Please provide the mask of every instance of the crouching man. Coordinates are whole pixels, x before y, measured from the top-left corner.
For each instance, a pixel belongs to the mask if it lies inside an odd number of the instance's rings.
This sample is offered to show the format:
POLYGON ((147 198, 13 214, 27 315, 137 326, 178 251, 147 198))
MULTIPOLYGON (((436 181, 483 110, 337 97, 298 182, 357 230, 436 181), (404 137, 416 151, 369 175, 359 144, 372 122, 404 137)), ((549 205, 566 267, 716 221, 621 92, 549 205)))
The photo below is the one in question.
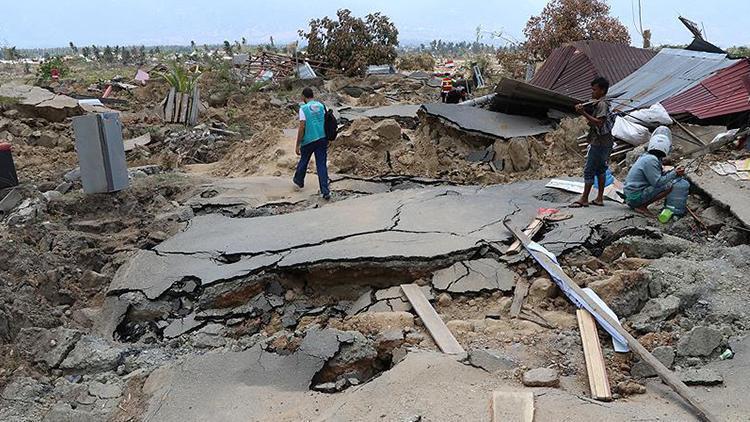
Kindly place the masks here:
POLYGON ((666 173, 663 170, 662 160, 669 154, 672 141, 671 132, 668 127, 660 126, 653 133, 647 147, 647 152, 640 156, 630 170, 626 178, 624 189, 626 204, 637 212, 649 216, 653 215, 647 210, 649 205, 665 198, 665 208, 669 208, 674 215, 680 216, 685 214, 687 210, 687 200, 690 185, 688 181, 682 178, 685 172, 684 168, 678 167, 666 173))

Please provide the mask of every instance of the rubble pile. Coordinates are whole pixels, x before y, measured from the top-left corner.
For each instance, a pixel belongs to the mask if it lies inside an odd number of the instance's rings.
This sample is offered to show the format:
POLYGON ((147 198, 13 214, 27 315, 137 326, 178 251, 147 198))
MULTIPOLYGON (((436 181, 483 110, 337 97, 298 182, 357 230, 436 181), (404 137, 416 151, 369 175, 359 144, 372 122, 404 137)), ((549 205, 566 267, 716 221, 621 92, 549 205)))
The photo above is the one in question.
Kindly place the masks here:
MULTIPOLYGON (((633 418, 658 404, 658 412, 684 421, 688 411, 664 399, 654 377, 662 375, 635 352, 621 352, 601 325, 597 337, 613 403, 577 408, 588 400, 590 373, 579 317, 569 293, 549 269, 529 258, 536 246, 551 252, 571 282, 596 294, 628 332, 688 386, 712 387, 692 390, 707 403, 717 399, 728 421, 748 407, 731 397, 746 390, 750 287, 747 277, 750 238, 741 177, 715 177, 716 162, 730 160, 740 167, 748 152, 723 149, 704 156, 689 176, 697 187, 687 200, 691 215, 661 225, 609 200, 603 207, 567 208, 577 194, 545 187, 549 178, 581 175, 581 138, 588 125, 582 119, 536 120, 533 135, 500 138, 410 108, 393 116, 367 116, 375 107, 436 102, 439 90, 426 79, 392 75, 329 79, 315 94, 349 116, 327 152, 334 199, 319 200, 314 182, 294 191, 289 180, 296 165, 297 91, 246 92, 220 89, 207 77, 205 109, 198 126, 167 125, 151 116, 167 85, 119 86, 132 103, 122 109, 130 188, 115 193, 84 194, 70 117, 83 112, 61 95, 36 87, 0 87, 26 96, 17 104, 1 105, 0 139, 10 142, 22 185, 0 191, 0 421, 232 419, 236 411, 246 420, 346 420, 345 415, 366 415, 397 420, 429 420, 434 403, 413 399, 446 393, 445 402, 462 401, 485 412, 485 392, 503 389, 533 391, 547 413, 561 403, 575 412, 604 412, 582 419, 633 418), (513 252, 514 235, 509 228, 526 229, 537 245, 513 252), (392 406, 398 390, 422 413, 408 416, 412 404, 392 406), (197 397, 206 397, 205 403, 185 409, 197 397), (446 348, 446 337, 455 341, 457 349, 446 348), (382 397, 395 409, 383 411, 382 397), (618 399, 648 392, 635 400, 618 399), (441 379, 441 389, 427 382, 441 379)), ((454 420, 481 420, 482 416, 450 414, 454 420)), ((612 162, 612 173, 622 176, 626 169, 612 162)))

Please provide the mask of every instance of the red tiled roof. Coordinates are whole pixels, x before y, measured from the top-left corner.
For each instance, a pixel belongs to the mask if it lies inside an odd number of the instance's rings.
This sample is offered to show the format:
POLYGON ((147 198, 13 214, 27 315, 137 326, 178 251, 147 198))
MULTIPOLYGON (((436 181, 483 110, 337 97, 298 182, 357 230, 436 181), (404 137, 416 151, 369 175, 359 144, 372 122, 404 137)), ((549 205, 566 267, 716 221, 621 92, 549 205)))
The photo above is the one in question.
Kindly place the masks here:
POLYGON ((733 65, 721 70, 714 75, 704 80, 699 84, 684 92, 668 99, 661 104, 673 115, 690 114, 700 119, 704 119, 736 113, 750 110, 750 82, 750 59, 743 59, 733 65))
POLYGON ((554 50, 534 76, 529 83, 583 100, 590 98, 590 81, 597 76, 602 76, 608 79, 611 85, 621 80, 639 68, 655 55, 654 51, 619 44, 590 40, 571 42, 554 50))

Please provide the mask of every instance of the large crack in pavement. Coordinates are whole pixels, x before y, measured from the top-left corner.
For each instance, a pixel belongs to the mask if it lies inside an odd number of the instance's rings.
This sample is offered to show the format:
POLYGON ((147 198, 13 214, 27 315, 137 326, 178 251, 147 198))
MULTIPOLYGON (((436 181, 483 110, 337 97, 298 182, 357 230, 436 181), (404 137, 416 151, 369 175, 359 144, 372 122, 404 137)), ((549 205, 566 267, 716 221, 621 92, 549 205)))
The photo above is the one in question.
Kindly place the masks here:
MULTIPOLYGON (((527 225, 536 214, 537 208, 564 207, 567 203, 551 203, 536 198, 546 191, 543 180, 502 185, 477 187, 446 186, 409 190, 402 190, 349 199, 318 208, 278 215, 239 219, 217 215, 198 216, 179 233, 151 250, 139 251, 117 271, 107 294, 115 296, 128 291, 141 291, 150 300, 156 299, 185 277, 194 277, 204 286, 252 276, 263 272, 314 271, 317 267, 353 269, 355 265, 380 266, 385 271, 397 272, 419 263, 449 265, 485 250, 499 251, 499 245, 509 243, 513 236, 500 224, 507 219, 518 228, 527 225)), ((554 223, 539 242, 558 254, 589 241, 597 226, 633 218, 627 207, 612 205, 601 208, 576 210, 572 219, 554 223)))

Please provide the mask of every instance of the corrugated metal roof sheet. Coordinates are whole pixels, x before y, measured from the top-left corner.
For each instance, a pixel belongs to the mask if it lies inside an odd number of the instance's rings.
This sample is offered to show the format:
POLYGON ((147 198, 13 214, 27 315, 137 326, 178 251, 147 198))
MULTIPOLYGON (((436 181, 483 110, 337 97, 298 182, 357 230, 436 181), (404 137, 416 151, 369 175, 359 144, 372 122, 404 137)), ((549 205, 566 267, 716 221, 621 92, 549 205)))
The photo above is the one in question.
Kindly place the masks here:
POLYGON ((733 65, 719 71, 714 75, 704 80, 699 84, 688 90, 663 102, 664 106, 670 114, 676 115, 683 114, 690 114, 700 119, 704 119, 736 113, 750 110, 750 92, 746 81, 750 76, 750 59, 743 59, 733 65))
POLYGON ((730 60, 723 54, 700 52, 664 48, 657 55, 639 69, 619 82, 610 87, 610 92, 625 92, 620 98, 632 100, 626 105, 619 105, 616 110, 646 107, 681 93, 697 85, 704 79, 719 70, 732 65, 737 60, 730 60))
POLYGON ((590 81, 597 76, 602 76, 606 78, 613 84, 619 81, 643 65, 656 55, 654 51, 624 45, 591 40, 585 40, 570 43, 553 51, 531 80, 532 84, 583 100, 590 98, 590 81))

